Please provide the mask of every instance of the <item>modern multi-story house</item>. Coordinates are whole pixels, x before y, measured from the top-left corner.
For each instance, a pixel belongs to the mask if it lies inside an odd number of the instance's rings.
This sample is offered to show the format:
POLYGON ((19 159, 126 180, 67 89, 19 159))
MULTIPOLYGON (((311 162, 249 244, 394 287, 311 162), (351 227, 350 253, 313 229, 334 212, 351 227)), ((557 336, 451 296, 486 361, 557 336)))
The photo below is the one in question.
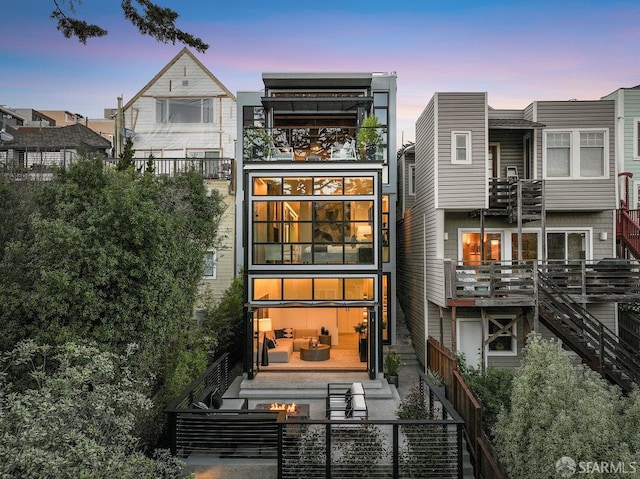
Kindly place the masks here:
POLYGON ((628 264, 609 259, 615 257, 615 212, 617 205, 617 173, 615 153, 616 113, 614 101, 537 101, 522 110, 499 110, 489 107, 486 93, 436 93, 416 122, 416 144, 400 154, 400 207, 398 231, 398 298, 411 330, 418 355, 426 363, 425 341, 431 335, 453 350, 464 353, 470 365, 518 366, 526 334, 533 329, 549 334, 554 333, 569 344, 564 329, 553 322, 564 316, 583 315, 614 332, 618 329, 616 302, 637 299, 637 275, 628 264), (556 310, 567 305, 575 306, 573 313, 556 310))
POLYGON ((307 371, 334 369, 367 371, 372 379, 382 370, 382 344, 394 341, 396 273, 395 261, 396 145, 395 141, 396 73, 263 73, 264 91, 238 93, 238 157, 237 234, 238 266, 243 268, 246 294, 247 378, 276 369, 297 368, 307 371), (294 340, 268 350, 262 347, 266 331, 273 331, 276 336, 293 336, 294 340), (331 352, 301 352, 300 346, 310 345, 306 337, 317 338, 331 352))
POLYGON ((136 168, 145 171, 151 156, 155 175, 174 175, 192 169, 204 173, 206 189, 218 191, 228 206, 219 226, 219 243, 207 253, 205 260, 205 271, 201 291, 209 291, 214 299, 220 299, 235 276, 234 233, 235 218, 234 163, 236 136, 236 98, 188 49, 184 48, 127 103, 116 117, 118 122, 116 147, 120 152, 127 138, 131 138, 135 152, 136 168))

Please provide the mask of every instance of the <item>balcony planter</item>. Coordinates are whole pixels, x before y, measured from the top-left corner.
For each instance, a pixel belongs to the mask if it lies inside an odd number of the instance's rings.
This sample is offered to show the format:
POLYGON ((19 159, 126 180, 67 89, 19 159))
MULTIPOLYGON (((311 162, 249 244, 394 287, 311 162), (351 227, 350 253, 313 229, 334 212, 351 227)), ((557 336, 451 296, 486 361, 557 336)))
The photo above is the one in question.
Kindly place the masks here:
POLYGON ((376 154, 382 145, 382 139, 378 129, 382 126, 375 115, 370 115, 363 120, 357 133, 356 137, 358 152, 362 160, 375 160, 376 154))

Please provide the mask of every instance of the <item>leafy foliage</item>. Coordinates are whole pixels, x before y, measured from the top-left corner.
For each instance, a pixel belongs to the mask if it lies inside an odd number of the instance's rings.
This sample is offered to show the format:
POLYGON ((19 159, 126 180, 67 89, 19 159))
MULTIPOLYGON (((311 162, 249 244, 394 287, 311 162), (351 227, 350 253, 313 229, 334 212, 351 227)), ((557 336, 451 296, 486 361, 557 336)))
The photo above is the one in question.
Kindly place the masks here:
POLYGON ((209 300, 205 300, 204 318, 202 327, 205 334, 210 338, 213 345, 213 354, 216 358, 223 353, 228 352, 234 360, 240 360, 243 347, 242 341, 245 336, 243 317, 244 294, 242 274, 238 274, 217 304, 209 300))
POLYGON ((166 452, 158 451, 152 459, 137 448, 138 441, 133 432, 138 415, 152 406, 142 392, 144 385, 135 380, 129 366, 134 359, 134 348, 129 348, 121 355, 101 351, 96 347, 88 344, 68 343, 56 348, 38 345, 32 341, 22 342, 0 358, 0 435, 3 439, 0 449, 0 477, 104 478, 108 477, 173 478, 180 476, 182 464, 166 452))
POLYGON ((565 455, 577 461, 613 462, 638 461, 640 452, 637 430, 637 421, 640 408, 637 391, 628 399, 622 397, 618 389, 609 385, 596 373, 583 365, 575 365, 557 341, 541 339, 538 335, 531 334, 525 348, 522 366, 515 375, 511 400, 511 410, 500 413, 495 430, 496 446, 502 462, 506 467, 510 476, 522 479, 546 477, 556 477, 555 462, 565 455), (635 421, 631 427, 626 423, 631 420, 635 421))
MULTIPOLYGON (((208 44, 204 43, 201 39, 181 30, 174 25, 179 16, 177 12, 168 8, 162 7, 149 0, 121 0, 121 7, 125 18, 138 29, 141 34, 150 36, 160 42, 173 44, 179 42, 192 47, 201 52, 205 52, 209 48, 208 44)), ((81 5, 81 0, 53 0, 54 6, 51 16, 57 23, 57 28, 66 38, 77 37, 80 42, 85 44, 89 38, 103 37, 109 32, 96 24, 90 24, 83 20, 69 16, 76 13, 77 6, 81 5)))
POLYGON ((216 237, 218 220, 224 208, 217 196, 207 197, 201 176, 195 174, 159 179, 129 171, 105 171, 101 159, 85 159, 58 173, 55 179, 35 194, 33 211, 26 225, 14 227, 25 229, 24 233, 5 243, 0 270, 0 319, 5 328, 0 347, 5 350, 11 348, 19 339, 36 338, 43 343, 58 344, 80 337, 88 338, 122 352, 133 338, 140 346, 139 366, 144 370, 162 370, 163 359, 173 347, 184 324, 190 321, 198 284, 201 275, 203 253, 216 237))
MULTIPOLYGON (((492 438, 493 430, 500 412, 504 410, 508 411, 510 407, 513 380, 514 374, 512 370, 497 368, 492 366, 484 370, 469 368, 464 366, 461 370, 466 383, 474 393, 482 405, 482 425, 483 429, 489 438, 492 438)), ((459 357, 459 362, 464 359, 459 357)))

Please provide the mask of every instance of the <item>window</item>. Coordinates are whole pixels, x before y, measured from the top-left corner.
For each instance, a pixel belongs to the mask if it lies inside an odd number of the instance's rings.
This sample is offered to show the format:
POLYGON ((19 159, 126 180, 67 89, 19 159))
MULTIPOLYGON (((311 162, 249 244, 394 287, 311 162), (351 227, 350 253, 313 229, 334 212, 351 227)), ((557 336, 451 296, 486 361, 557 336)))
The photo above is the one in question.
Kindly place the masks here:
POLYGON ((204 258, 204 264, 203 277, 207 279, 216 279, 216 273, 217 253, 215 249, 210 249, 205 253, 204 258))
POLYGON ((634 118, 633 121, 633 160, 640 160, 640 118, 634 118))
POLYGON ((451 136, 451 151, 452 155, 451 162, 454 164, 471 164, 471 132, 452 131, 451 136))
POLYGON ((156 99, 156 123, 213 123, 213 99, 209 98, 202 99, 184 98, 170 98, 166 99, 156 99))
POLYGON ((494 317, 487 315, 487 332, 488 352, 492 355, 517 355, 517 340, 516 319, 512 317, 494 317))
POLYGON ((415 166, 413 163, 412 165, 408 165, 408 195, 415 195, 415 180, 416 182, 415 173, 415 166))
POLYGON ((545 157, 546 178, 602 178, 608 176, 608 130, 573 130, 571 131, 546 131, 544 137, 545 143, 544 147, 545 157))
POLYGON ((587 255, 589 234, 585 231, 561 231, 557 232, 547 232, 547 259, 552 260, 562 260, 564 261, 588 259, 587 255))
MULTIPOLYGON (((294 264, 375 264, 378 234, 388 239, 389 211, 389 196, 385 196, 380 207, 375 200, 375 177, 256 177, 252 178, 251 220, 251 263, 255 265, 294 264), (384 226, 379 225, 373 213, 381 207, 384 226)), ((390 256, 389 244, 385 240, 383 255, 390 256)))

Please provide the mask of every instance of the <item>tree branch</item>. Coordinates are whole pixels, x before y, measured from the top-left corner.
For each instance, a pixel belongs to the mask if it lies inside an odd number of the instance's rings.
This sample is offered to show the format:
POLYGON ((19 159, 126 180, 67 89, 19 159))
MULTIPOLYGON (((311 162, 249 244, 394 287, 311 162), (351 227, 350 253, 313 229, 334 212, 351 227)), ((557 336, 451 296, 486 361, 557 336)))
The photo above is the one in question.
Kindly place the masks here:
MULTIPOLYGON (((168 8, 162 7, 149 0, 122 0, 121 5, 125 18, 137 28, 141 34, 150 36, 163 43, 174 43, 179 42, 194 48, 200 52, 204 52, 210 47, 200 39, 176 27, 175 22, 179 16, 177 12, 168 8)), ((51 18, 57 21, 57 28, 66 38, 77 37, 80 42, 86 44, 88 38, 103 37, 109 32, 96 24, 90 24, 83 20, 69 16, 61 5, 65 5, 69 12, 75 13, 76 7, 82 0, 52 0, 55 7, 51 14, 51 18)))

